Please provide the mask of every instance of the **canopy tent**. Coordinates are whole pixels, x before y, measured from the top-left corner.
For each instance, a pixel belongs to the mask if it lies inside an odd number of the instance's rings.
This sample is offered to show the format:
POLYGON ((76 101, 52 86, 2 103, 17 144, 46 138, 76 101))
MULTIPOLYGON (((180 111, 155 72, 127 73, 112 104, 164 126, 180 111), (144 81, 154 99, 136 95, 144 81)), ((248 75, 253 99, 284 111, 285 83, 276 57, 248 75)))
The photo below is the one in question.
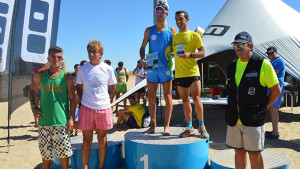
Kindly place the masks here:
POLYGON ((266 57, 265 53, 267 48, 270 46, 276 46, 278 50, 278 55, 284 59, 286 63, 286 71, 291 75, 300 81, 300 21, 300 13, 295 10, 280 0, 228 0, 205 30, 203 37, 203 41, 206 53, 206 57, 202 59, 198 60, 198 64, 208 61, 216 62, 226 73, 227 66, 231 61, 237 57, 230 43, 233 41, 236 34, 242 31, 247 31, 252 37, 254 44, 254 53, 266 57))

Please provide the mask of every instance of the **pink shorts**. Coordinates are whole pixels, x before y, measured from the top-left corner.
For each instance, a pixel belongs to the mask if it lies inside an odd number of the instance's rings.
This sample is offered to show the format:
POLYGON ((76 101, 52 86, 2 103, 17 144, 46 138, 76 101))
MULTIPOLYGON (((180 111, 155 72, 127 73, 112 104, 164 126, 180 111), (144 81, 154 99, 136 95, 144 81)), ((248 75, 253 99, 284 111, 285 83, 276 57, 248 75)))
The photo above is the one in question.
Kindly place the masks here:
POLYGON ((79 127, 77 127, 81 130, 91 130, 96 128, 102 130, 107 130, 113 128, 113 121, 112 123, 113 116, 111 107, 107 108, 108 109, 96 110, 92 109, 87 107, 82 104, 81 105, 79 113, 79 122, 78 120, 79 127))

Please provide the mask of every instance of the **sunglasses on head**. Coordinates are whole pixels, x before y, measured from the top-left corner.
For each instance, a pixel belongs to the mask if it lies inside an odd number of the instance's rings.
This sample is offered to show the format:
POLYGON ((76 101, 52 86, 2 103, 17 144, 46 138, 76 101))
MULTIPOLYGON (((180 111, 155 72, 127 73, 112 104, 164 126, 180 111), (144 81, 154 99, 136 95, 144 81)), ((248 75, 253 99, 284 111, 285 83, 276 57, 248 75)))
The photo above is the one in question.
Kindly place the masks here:
POLYGON ((59 60, 63 60, 63 57, 61 56, 50 56, 51 61, 52 60, 55 60, 57 58, 59 60))
POLYGON ((156 14, 160 14, 159 13, 163 15, 164 14, 167 12, 163 11, 156 10, 156 14))
POLYGON ((232 46, 235 48, 239 47, 238 46, 242 48, 244 48, 247 44, 248 46, 248 42, 242 43, 238 43, 234 42, 233 44, 232 42, 232 46))

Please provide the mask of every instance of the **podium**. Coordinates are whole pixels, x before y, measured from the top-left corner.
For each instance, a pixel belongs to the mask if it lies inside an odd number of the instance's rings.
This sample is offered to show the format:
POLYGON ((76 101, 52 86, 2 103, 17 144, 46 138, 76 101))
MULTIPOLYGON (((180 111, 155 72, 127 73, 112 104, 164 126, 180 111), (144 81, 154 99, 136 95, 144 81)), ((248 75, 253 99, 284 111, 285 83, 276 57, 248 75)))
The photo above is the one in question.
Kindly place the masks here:
POLYGON ((134 131, 128 132, 125 136, 125 164, 126 168, 133 169, 153 169, 157 168, 162 169, 197 169, 208 168, 209 146, 209 138, 205 139, 201 139, 198 132, 193 136, 185 138, 179 138, 179 134, 186 128, 180 127, 170 127, 171 136, 163 136, 163 127, 158 127, 156 130, 157 134, 149 134, 145 135, 142 133, 148 129, 138 129, 134 131))
MULTIPOLYGON (((233 149, 229 149, 231 150, 225 150, 219 151, 211 155, 211 159, 210 157, 211 163, 211 169, 234 169, 235 167, 235 163, 234 156, 235 154, 233 149)), ((262 156, 264 163, 264 168, 268 169, 272 168, 273 169, 288 169, 289 167, 289 161, 287 157, 281 154, 275 152, 267 151, 266 150, 262 152, 262 156)), ((247 169, 249 168, 250 169, 251 168, 250 163, 249 157, 248 156, 247 165, 247 169)))
MULTIPOLYGON (((105 163, 104 168, 114 169, 118 169, 123 167, 124 163, 124 161, 122 157, 122 145, 124 138, 121 136, 111 134, 107 134, 107 151, 105 163)), ((74 169, 82 169, 82 158, 81 153, 83 140, 83 136, 76 136, 70 138, 72 146, 74 153, 70 158, 69 161, 69 168, 74 169)), ((91 147, 90 155, 89 160, 89 168, 98 168, 99 166, 99 156, 97 135, 95 133, 93 136, 93 141, 91 147)), ((62 169, 61 164, 59 159, 56 155, 54 150, 53 168, 56 169, 62 169)))

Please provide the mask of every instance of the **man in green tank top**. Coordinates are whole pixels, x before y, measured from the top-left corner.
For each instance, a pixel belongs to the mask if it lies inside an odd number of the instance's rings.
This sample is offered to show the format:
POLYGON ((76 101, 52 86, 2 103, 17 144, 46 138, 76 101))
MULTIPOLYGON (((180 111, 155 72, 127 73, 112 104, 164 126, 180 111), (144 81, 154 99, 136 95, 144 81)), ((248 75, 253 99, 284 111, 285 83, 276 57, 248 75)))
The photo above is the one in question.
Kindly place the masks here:
POLYGON ((73 153, 68 131, 72 131, 74 125, 73 121, 75 114, 76 105, 75 94, 72 75, 66 72, 61 66, 63 58, 63 50, 57 46, 53 46, 49 48, 48 56, 48 60, 50 64, 50 69, 45 70, 36 74, 29 90, 28 96, 34 116, 39 118, 38 127, 39 136, 38 141, 43 163, 43 168, 48 169, 53 158, 53 150, 54 148, 58 158, 60 158, 61 165, 63 169, 67 169, 69 164, 68 160, 73 153), (39 85, 41 86, 40 109, 35 105, 34 92, 39 85))

